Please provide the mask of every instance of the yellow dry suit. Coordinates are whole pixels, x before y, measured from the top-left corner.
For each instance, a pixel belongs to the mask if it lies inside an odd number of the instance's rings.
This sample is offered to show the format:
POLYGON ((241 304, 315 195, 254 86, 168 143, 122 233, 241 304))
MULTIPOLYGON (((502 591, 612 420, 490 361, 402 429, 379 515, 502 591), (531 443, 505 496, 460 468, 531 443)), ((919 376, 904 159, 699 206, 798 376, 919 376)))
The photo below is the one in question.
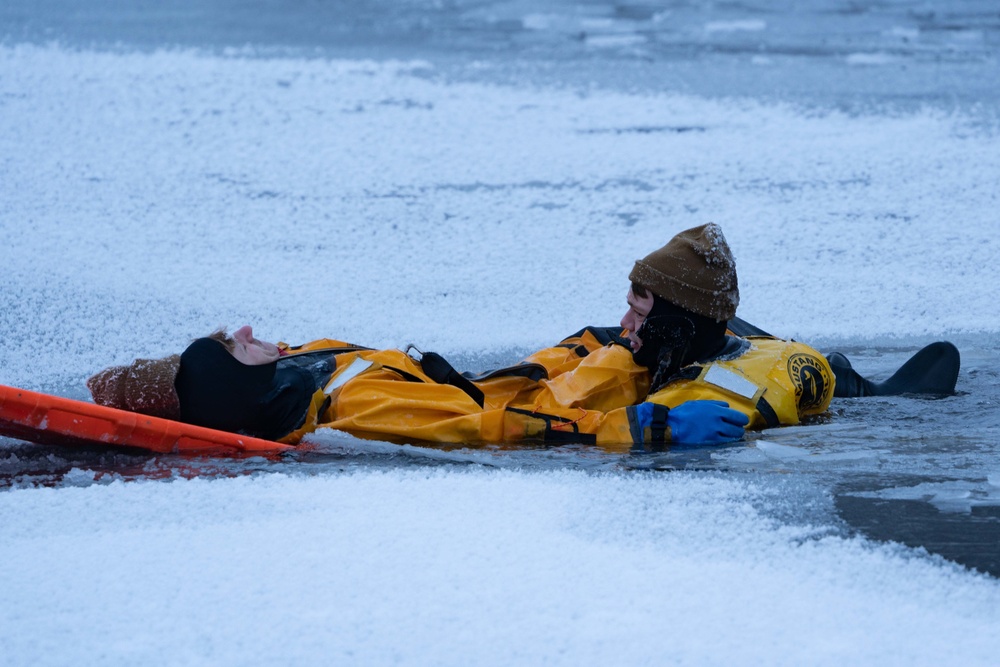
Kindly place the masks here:
POLYGON ((724 351, 714 359, 685 367, 650 394, 650 373, 633 361, 631 350, 618 329, 588 327, 552 347, 536 352, 517 365, 479 375, 457 374, 444 362, 445 372, 426 354, 419 362, 401 350, 372 350, 328 338, 295 347, 278 344, 288 355, 285 362, 308 364, 311 358, 326 356, 332 375, 314 395, 303 426, 281 440, 294 443, 316 428, 327 427, 361 437, 403 442, 420 441, 473 444, 523 442, 596 444, 610 451, 628 451, 638 445, 653 449, 671 441, 666 419, 669 408, 696 399, 722 400, 749 417, 751 429, 799 423, 802 417, 825 412, 833 395, 834 377, 824 357, 804 344, 766 337, 728 337, 724 351), (652 426, 641 428, 634 406, 646 400, 655 404, 652 426))

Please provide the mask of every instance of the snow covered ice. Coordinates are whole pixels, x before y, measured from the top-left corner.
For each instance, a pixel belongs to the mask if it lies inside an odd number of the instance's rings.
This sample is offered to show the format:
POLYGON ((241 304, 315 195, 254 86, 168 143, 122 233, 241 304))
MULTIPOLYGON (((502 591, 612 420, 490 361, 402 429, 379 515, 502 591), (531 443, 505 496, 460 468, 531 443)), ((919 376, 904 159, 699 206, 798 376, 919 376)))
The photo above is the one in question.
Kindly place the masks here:
POLYGON ((595 3, 390 4, 385 37, 362 18, 379 3, 359 4, 356 44, 316 51, 311 33, 292 45, 213 24, 193 37, 164 18, 161 35, 137 27, 116 42, 114 7, 96 4, 97 28, 67 27, 56 0, 16 16, 18 1, 0 11, 0 238, 3 249, 0 382, 81 398, 86 376, 109 365, 172 352, 220 325, 252 323, 258 337, 297 342, 330 335, 372 346, 420 345, 476 370, 556 341, 585 325, 618 322, 632 262, 687 227, 715 220, 725 231, 740 270, 742 317, 780 335, 844 349, 865 373, 884 374, 922 343, 952 338, 964 353, 959 396, 937 401, 892 398, 839 402, 829 423, 764 432, 740 446, 632 460, 579 451, 450 451, 363 442, 325 431, 313 436, 314 452, 282 461, 211 462, 112 453, 89 457, 0 439, 0 664, 869 664, 994 664, 999 650, 1000 590, 996 579, 949 562, 924 532, 907 548, 861 520, 876 503, 899 503, 924 521, 996 536, 1000 338, 1000 283, 991 275, 1000 258, 997 31, 980 5, 967 1, 961 17, 871 6, 861 19, 834 2, 808 4, 821 29, 782 10, 612 7, 595 3), (389 47, 395 30, 415 40, 420 16, 431 23, 424 43, 389 47), (812 30, 830 30, 824 49, 806 50, 812 30), (774 81, 792 72, 788 95, 775 94, 774 81))
POLYGON ((410 471, 310 477, 275 475, 253 478, 96 486, 7 493, 0 512, 4 527, 2 604, 5 662, 199 664, 357 664, 562 663, 593 664, 848 664, 947 664, 958 653, 966 664, 987 664, 996 654, 997 584, 892 548, 873 548, 859 541, 812 535, 813 530, 778 526, 753 511, 748 501, 762 490, 722 479, 677 475, 589 476, 583 473, 453 472, 410 471))

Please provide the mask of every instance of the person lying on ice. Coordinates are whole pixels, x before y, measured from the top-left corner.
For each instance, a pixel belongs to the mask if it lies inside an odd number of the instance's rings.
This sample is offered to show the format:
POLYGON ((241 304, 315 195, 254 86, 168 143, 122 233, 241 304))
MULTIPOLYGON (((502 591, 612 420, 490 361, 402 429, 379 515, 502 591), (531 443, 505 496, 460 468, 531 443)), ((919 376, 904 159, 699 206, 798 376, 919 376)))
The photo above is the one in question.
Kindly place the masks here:
MULTIPOLYGON (((220 332, 193 342, 179 358, 109 369, 87 380, 96 402, 180 419, 194 424, 292 443, 318 427, 329 427, 363 437, 397 441, 429 441, 472 444, 509 442, 594 443, 612 451, 625 451, 639 445, 654 449, 670 443, 716 443, 740 439, 745 427, 754 429, 799 423, 802 418, 824 412, 842 381, 848 396, 909 391, 952 392, 957 374, 957 354, 954 350, 954 376, 931 385, 907 382, 874 384, 856 374, 842 355, 830 355, 834 365, 808 345, 765 336, 739 336, 732 333, 758 331, 734 317, 739 300, 735 261, 720 228, 712 223, 679 233, 667 245, 634 264, 622 329, 587 327, 553 347, 536 352, 518 365, 479 375, 459 374, 439 356, 429 352, 418 359, 401 350, 374 350, 327 338, 295 347, 258 341, 245 326, 229 337, 220 332), (148 379, 158 371, 160 391, 148 379)), ((954 346, 949 347, 930 356, 947 358, 954 346)))

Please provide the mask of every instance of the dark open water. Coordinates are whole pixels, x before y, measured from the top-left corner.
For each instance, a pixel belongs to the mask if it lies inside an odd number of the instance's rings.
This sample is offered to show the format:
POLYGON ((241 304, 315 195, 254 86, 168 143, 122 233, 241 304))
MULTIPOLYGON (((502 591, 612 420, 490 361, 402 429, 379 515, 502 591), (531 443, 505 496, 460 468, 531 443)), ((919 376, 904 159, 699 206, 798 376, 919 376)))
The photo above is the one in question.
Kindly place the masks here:
MULTIPOLYGON (((550 83, 642 90, 671 90, 713 97, 734 95, 864 111, 929 104, 961 110, 995 124, 1000 106, 1000 5, 994 0, 885 2, 818 0, 806 2, 607 2, 459 0, 97 0, 4 0, 0 5, 0 40, 122 50, 178 46, 220 50, 252 46, 252 55, 285 54, 385 58, 423 58, 435 62, 434 76, 456 79, 550 83), (875 58, 880 66, 866 67, 864 58, 875 58)), ((484 452, 387 446, 325 434, 314 447, 277 460, 203 461, 120 452, 60 450, 4 440, 0 452, 0 487, 89 484, 110 480, 281 471, 298 473, 416 465, 486 465, 512 468, 659 471, 692 470, 764 481, 781 490, 783 499, 764 508, 782 521, 828 523, 844 534, 859 532, 874 539, 901 541, 1000 577, 1000 334, 953 336, 964 357, 957 396, 934 400, 904 397, 834 401, 831 418, 809 426, 754 434, 747 443, 721 448, 680 448, 657 456, 617 457, 575 447, 484 452)), ((866 376, 885 377, 925 341, 893 342, 878 346, 858 341, 837 341, 866 376)), ((496 359, 452 360, 472 370, 509 360, 499 354, 496 359)), ((54 393, 82 398, 82 387, 50 387, 54 393)))

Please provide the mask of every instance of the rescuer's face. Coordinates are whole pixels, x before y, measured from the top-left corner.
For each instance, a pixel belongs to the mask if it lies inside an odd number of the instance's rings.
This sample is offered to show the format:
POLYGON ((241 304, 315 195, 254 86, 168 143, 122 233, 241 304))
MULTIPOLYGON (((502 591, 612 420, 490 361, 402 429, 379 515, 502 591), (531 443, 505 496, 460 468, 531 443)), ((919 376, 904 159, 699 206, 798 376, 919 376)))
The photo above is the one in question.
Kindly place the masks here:
POLYGON ((628 331, 628 336, 633 353, 637 352, 642 347, 642 342, 637 333, 653 307, 654 301, 653 295, 649 293, 644 297, 638 297, 630 288, 627 294, 628 310, 621 320, 620 325, 628 331))

